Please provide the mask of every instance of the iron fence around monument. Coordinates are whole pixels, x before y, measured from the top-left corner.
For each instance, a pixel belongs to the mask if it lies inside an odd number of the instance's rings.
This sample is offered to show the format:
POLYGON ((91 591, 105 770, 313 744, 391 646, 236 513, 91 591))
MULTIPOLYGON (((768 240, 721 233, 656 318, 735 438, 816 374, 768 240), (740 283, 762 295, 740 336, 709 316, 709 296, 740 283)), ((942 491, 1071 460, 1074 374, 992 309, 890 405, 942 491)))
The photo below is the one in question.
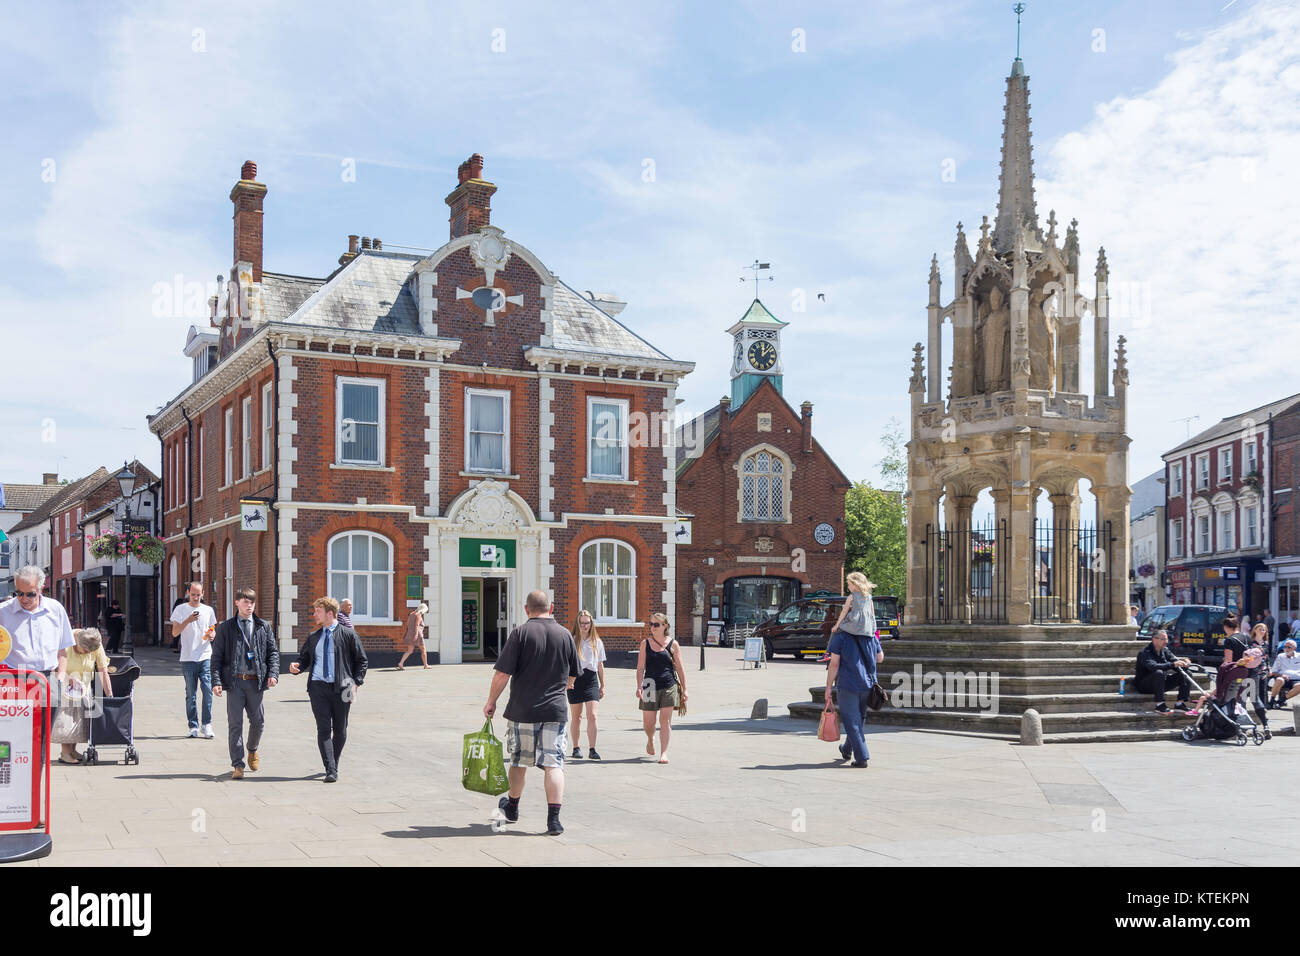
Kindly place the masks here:
POLYGON ((1076 522, 1059 523, 1034 520, 1034 558, 1030 584, 1033 623, 1061 623, 1110 624, 1110 603, 1112 542, 1110 521, 1097 526, 1076 522))
POLYGON ((932 623, 979 623, 990 624, 1007 622, 1007 572, 1010 541, 1006 518, 979 525, 959 525, 949 529, 927 525, 925 548, 927 622, 932 623))

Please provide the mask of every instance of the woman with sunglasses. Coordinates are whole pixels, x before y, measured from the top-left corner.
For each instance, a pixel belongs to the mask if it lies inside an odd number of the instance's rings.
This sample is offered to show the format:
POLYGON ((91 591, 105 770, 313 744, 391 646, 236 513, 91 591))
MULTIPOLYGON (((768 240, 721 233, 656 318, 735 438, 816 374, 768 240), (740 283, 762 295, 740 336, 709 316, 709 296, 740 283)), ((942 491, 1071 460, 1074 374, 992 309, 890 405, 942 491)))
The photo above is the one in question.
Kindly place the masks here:
POLYGON ((598 702, 603 698, 605 691, 604 663, 607 659, 605 649, 589 609, 580 609, 572 633, 579 652, 582 674, 567 692, 571 715, 570 719, 571 737, 574 745, 572 755, 577 760, 583 755, 579 743, 582 713, 585 705, 587 720, 587 736, 589 747, 589 759, 600 760, 600 756, 595 748, 597 733, 597 714, 598 702))
POLYGON ((637 695, 640 709, 643 713, 643 728, 647 738, 646 754, 655 756, 654 737, 657 714, 659 727, 660 745, 658 764, 667 764, 669 743, 671 735, 671 718, 675 708, 687 704, 687 692, 679 646, 669 635, 670 627, 667 616, 659 611, 650 615, 650 633, 640 646, 637 667, 637 695))

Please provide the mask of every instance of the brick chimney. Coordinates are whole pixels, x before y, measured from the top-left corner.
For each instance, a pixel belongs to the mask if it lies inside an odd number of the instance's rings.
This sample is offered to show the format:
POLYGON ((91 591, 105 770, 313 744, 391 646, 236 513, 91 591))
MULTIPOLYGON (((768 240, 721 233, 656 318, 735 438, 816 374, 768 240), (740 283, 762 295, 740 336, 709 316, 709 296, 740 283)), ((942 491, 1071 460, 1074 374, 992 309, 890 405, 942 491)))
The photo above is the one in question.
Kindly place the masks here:
POLYGON ((43 473, 43 484, 48 485, 58 485, 58 477, 57 473, 43 473))
POLYGON ((731 401, 730 397, 725 396, 720 399, 719 408, 719 450, 723 452, 729 451, 730 445, 730 435, 731 401))
POLYGON ((481 179, 484 160, 480 154, 475 153, 458 167, 458 186, 444 199, 450 208, 450 238, 455 239, 462 236, 475 233, 490 223, 490 199, 497 189, 496 185, 481 179))
POLYGON ((241 169, 240 180, 232 189, 230 198, 234 206, 233 222, 233 264, 242 261, 251 262, 253 269, 253 282, 260 283, 262 276, 263 250, 263 201, 267 190, 266 186, 256 181, 257 167, 253 161, 246 161, 241 169))
POLYGON ((356 257, 359 252, 359 243, 360 239, 359 235, 351 234, 348 237, 349 242, 348 247, 348 251, 338 258, 339 265, 344 265, 356 257))
POLYGON ((804 401, 801 405, 801 417, 802 421, 801 440, 801 450, 805 453, 811 453, 813 449, 812 434, 812 414, 813 404, 808 401, 804 401))

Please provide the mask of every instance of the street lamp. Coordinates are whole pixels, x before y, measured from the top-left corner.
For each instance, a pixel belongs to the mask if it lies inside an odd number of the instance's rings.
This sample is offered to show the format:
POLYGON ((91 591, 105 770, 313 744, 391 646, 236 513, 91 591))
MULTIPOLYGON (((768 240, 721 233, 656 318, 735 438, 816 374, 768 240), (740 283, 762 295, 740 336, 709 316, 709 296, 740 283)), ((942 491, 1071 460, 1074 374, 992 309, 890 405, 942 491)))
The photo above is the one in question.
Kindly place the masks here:
MULTIPOLYGON (((115 476, 123 498, 125 512, 122 529, 124 537, 129 530, 130 522, 130 497, 133 492, 136 481, 136 475, 125 463, 122 471, 115 476)), ((125 557, 126 597, 125 620, 126 641, 123 650, 128 656, 133 655, 134 647, 131 626, 131 605, 130 548, 127 547, 125 557)))

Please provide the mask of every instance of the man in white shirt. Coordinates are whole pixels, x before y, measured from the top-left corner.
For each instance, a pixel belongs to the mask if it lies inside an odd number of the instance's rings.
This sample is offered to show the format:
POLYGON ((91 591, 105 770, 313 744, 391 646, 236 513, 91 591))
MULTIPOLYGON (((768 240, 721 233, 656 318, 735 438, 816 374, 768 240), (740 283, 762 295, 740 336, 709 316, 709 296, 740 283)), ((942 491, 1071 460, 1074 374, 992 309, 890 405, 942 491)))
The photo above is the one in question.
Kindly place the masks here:
MULTIPOLYGON (((10 652, 3 662, 7 667, 40 671, 50 676, 52 694, 56 694, 66 678, 67 650, 75 644, 68 616, 61 603, 41 594, 46 579, 43 570, 34 566, 24 566, 15 573, 15 597, 0 604, 0 630, 8 633, 11 644, 10 652)), ((44 738, 44 720, 38 723, 41 736, 36 772, 38 781, 44 769, 44 755, 47 742, 44 738)))
POLYGON ((185 683, 186 712, 190 738, 202 736, 211 739, 214 735, 211 725, 212 695, 211 659, 213 630, 216 624, 216 615, 211 607, 202 603, 203 586, 198 580, 189 584, 186 602, 173 609, 171 617, 171 634, 180 639, 180 660, 185 683), (202 715, 200 720, 195 698, 196 686, 202 690, 202 715))
POLYGON ((1270 700, 1268 706, 1272 708, 1281 708, 1284 702, 1300 694, 1300 655, 1296 651, 1297 645, 1295 640, 1289 639, 1283 644, 1283 649, 1278 655, 1268 677, 1273 680, 1270 690, 1270 700))

